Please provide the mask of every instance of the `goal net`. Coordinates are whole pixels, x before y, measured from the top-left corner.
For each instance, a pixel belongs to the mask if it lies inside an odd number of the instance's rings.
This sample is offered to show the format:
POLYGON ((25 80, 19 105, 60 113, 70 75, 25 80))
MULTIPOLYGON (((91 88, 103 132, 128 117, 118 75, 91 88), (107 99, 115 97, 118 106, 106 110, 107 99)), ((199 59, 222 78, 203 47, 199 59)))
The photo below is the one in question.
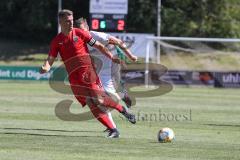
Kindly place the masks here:
POLYGON ((240 65, 240 39, 211 38, 200 38, 178 37, 148 37, 145 61, 146 65, 145 76, 145 84, 148 84, 149 76, 149 68, 148 63, 160 63, 165 66, 170 70, 185 71, 194 71, 225 72, 232 72, 239 71, 240 65), (154 43, 154 49, 150 49, 150 44, 154 43), (150 56, 152 52, 155 53, 155 57, 150 56))

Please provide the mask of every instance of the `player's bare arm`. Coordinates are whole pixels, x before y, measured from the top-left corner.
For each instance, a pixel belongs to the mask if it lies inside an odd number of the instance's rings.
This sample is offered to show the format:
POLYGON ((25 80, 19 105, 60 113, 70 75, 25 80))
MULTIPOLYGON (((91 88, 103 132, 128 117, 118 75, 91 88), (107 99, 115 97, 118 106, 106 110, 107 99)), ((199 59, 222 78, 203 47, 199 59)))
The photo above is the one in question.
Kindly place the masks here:
POLYGON ((52 65, 53 65, 55 58, 56 57, 49 56, 48 57, 45 61, 43 65, 41 67, 39 71, 41 74, 46 73, 50 70, 52 65))
POLYGON ((97 49, 102 53, 112 60, 114 62, 120 64, 121 62, 122 61, 118 58, 113 56, 112 54, 107 47, 106 47, 101 43, 97 41, 96 42, 93 46, 93 47, 97 49))
POLYGON ((129 59, 135 62, 136 60, 137 62, 137 56, 134 55, 127 47, 125 43, 121 40, 113 36, 110 36, 109 39, 109 44, 113 44, 118 46, 122 49, 129 59))

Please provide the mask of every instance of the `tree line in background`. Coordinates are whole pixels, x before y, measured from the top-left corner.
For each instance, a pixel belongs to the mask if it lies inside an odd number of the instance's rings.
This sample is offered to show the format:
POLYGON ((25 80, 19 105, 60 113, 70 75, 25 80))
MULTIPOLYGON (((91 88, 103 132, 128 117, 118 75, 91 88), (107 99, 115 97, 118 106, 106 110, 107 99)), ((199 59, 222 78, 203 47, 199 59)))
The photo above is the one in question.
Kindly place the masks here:
MULTIPOLYGON (((178 36, 201 37, 240 38, 240 0, 183 0, 162 0, 161 13, 161 35, 166 36, 178 36)), ((32 42, 39 42, 48 43, 51 38, 57 33, 57 9, 58 7, 57 0, 1 0, 0 7, 0 38, 31 41, 32 42)), ((127 32, 142 33, 156 33, 157 29, 157 0, 129 0, 129 4, 127 20, 127 32)), ((87 17, 89 16, 89 1, 85 0, 63 0, 63 7, 74 11, 74 17, 78 18, 82 16, 87 17)))

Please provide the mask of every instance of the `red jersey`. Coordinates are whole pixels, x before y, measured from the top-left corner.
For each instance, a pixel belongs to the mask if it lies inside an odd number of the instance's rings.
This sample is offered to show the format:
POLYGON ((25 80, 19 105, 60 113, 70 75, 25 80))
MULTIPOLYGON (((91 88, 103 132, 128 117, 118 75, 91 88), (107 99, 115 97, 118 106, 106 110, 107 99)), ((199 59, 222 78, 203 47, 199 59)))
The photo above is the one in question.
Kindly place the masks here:
POLYGON ((74 28, 73 29, 67 37, 63 33, 59 33, 52 41, 50 47, 49 56, 56 57, 57 57, 58 53, 59 53, 65 65, 69 77, 69 81, 71 85, 72 90, 77 99, 84 105, 85 103, 85 97, 92 93, 88 91, 92 89, 97 89, 100 84, 100 82, 94 67, 88 50, 87 45, 88 44, 92 46, 96 42, 88 32, 80 29, 74 28))
POLYGON ((74 28, 73 29, 68 36, 66 36, 62 33, 58 34, 52 41, 50 47, 49 56, 56 57, 59 52, 64 63, 69 75, 69 77, 70 83, 72 79, 79 80, 79 74, 76 73, 82 72, 85 70, 94 70, 87 46, 87 43, 91 45, 92 45, 96 42, 88 32, 80 29, 74 28))
POLYGON ((68 70, 70 66, 66 65, 68 61, 70 61, 74 58, 78 59, 79 65, 83 67, 83 66, 87 66, 92 65, 91 58, 90 60, 89 52, 87 47, 87 43, 91 45, 92 46, 95 42, 95 41, 89 33, 83 30, 75 28, 73 28, 73 29, 68 36, 66 36, 62 33, 58 34, 52 41, 50 47, 49 56, 56 57, 57 57, 58 53, 60 53, 60 55, 68 70))

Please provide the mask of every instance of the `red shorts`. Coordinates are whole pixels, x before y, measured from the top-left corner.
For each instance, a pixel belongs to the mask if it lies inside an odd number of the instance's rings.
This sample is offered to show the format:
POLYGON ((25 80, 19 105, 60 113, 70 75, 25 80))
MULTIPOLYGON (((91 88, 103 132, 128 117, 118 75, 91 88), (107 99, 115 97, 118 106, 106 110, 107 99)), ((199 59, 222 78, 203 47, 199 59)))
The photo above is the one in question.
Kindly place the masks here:
POLYGON ((105 93, 101 83, 98 76, 96 74, 94 70, 82 70, 78 72, 76 72, 70 75, 69 78, 70 84, 74 95, 79 102, 84 106, 86 105, 86 99, 87 97, 92 98, 96 97, 105 93))

